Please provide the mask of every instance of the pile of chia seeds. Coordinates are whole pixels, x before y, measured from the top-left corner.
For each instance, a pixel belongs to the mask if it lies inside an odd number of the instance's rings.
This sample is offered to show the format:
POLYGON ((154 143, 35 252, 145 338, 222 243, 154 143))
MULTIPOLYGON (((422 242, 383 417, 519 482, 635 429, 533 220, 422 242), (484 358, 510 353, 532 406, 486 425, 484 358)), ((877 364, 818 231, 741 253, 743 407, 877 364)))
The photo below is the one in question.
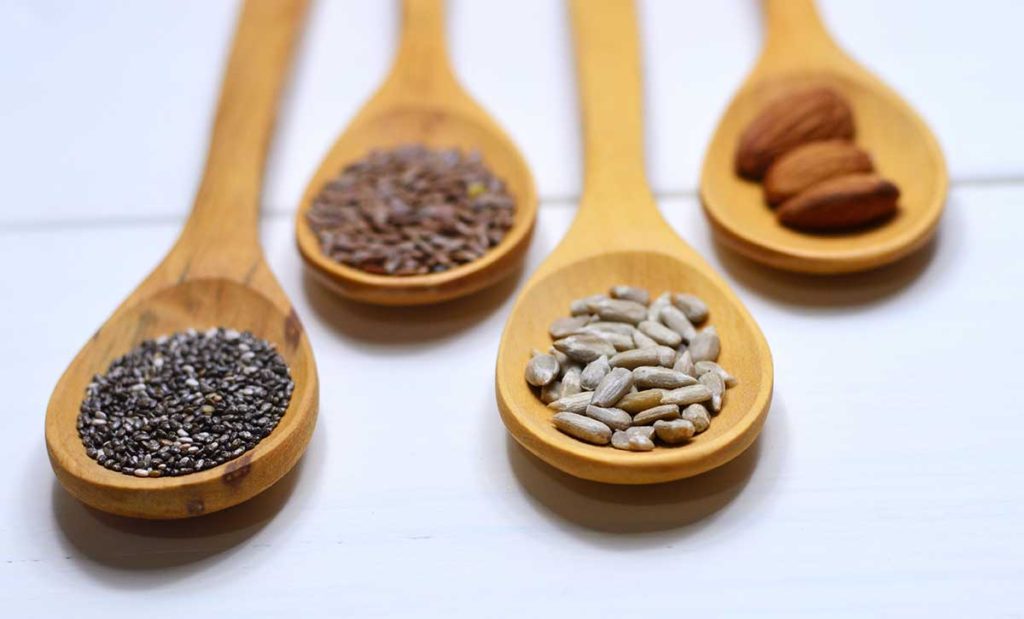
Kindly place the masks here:
POLYGON ((87 388, 77 421, 78 431, 89 456, 108 469, 141 477, 177 476, 205 470, 242 455, 274 430, 289 405, 294 386, 287 366, 272 344, 245 332, 216 328, 203 332, 189 330, 147 341, 113 362, 105 374, 95 376, 87 388))

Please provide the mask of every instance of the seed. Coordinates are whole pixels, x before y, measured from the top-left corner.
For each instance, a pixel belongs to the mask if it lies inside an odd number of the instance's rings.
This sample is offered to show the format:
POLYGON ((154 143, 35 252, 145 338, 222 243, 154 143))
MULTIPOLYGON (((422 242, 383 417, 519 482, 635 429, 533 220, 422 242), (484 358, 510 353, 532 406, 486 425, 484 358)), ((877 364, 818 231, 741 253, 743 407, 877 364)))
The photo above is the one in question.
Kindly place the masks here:
POLYGON ((633 339, 635 348, 648 348, 655 347, 660 344, 648 336, 638 329, 633 334, 633 339))
POLYGON ((692 404, 685 407, 681 412, 681 418, 690 421, 693 425, 695 429, 695 433, 701 433, 708 429, 711 422, 710 416, 706 408, 700 404, 692 404))
POLYGON ((600 382, 603 377, 610 371, 610 367, 607 356, 602 356, 597 359, 589 363, 583 370, 581 376, 581 388, 587 390, 594 390, 600 382))
POLYGON ((730 388, 738 384, 737 379, 718 364, 712 361, 701 361, 694 365, 698 377, 703 374, 709 372, 715 372, 722 378, 726 388, 730 388))
POLYGON ((695 427, 691 422, 685 419, 675 419, 673 420, 659 420, 654 423, 654 429, 659 440, 669 444, 678 444, 686 441, 693 437, 695 433, 695 427))
POLYGON ((555 358, 558 362, 560 369, 560 375, 572 365, 574 364, 571 359, 563 353, 552 346, 547 353, 555 358))
POLYGON ((640 288, 627 285, 618 285, 611 288, 610 293, 613 298, 633 301, 643 305, 647 305, 649 300, 649 294, 647 290, 640 288))
POLYGON ((593 392, 581 392, 579 393, 562 397, 548 404, 549 407, 557 411, 576 413, 583 413, 591 402, 593 392))
POLYGON ((714 412, 720 412, 722 405, 722 397, 725 390, 724 382, 721 376, 716 372, 708 372, 700 376, 699 380, 701 384, 707 387, 711 393, 711 407, 714 412))
POLYGON ((561 379, 562 387, 562 397, 573 395, 581 392, 581 367, 574 365, 567 370, 561 379))
POLYGON ((632 301, 617 299, 607 299, 598 303, 596 307, 596 312, 603 320, 617 322, 622 322, 636 324, 646 319, 647 309, 644 305, 632 301))
POLYGON ((668 366, 672 365, 676 356, 676 352, 670 348, 662 346, 646 348, 620 352, 609 359, 609 364, 613 367, 620 367, 631 369, 642 366, 653 366, 657 365, 668 366))
POLYGON ((598 303, 608 298, 606 295, 599 294, 572 301, 570 305, 570 311, 572 315, 591 314, 595 312, 598 303))
POLYGON ((568 412, 560 412, 554 415, 554 423, 557 429, 577 439, 598 445, 605 445, 610 442, 612 431, 608 426, 594 419, 579 414, 568 412))
POLYGON ((629 350, 635 347, 632 334, 622 334, 609 331, 599 331, 587 326, 577 331, 577 334, 590 334, 595 335, 603 339, 609 343, 618 351, 629 350))
POLYGON ((693 377, 697 377, 698 373, 693 362, 691 354, 688 350, 685 350, 679 354, 673 366, 673 369, 693 377))
POLYGON ((651 387, 668 389, 672 389, 696 384, 697 380, 686 374, 668 368, 649 366, 641 366, 633 370, 633 375, 634 383, 641 388, 647 388, 651 387))
POLYGON ((670 293, 667 292, 662 294, 651 303, 648 308, 647 320, 654 321, 660 320, 662 308, 670 304, 670 293))
POLYGON ((662 322, 669 329, 680 336, 681 340, 688 342, 692 341, 697 333, 696 329, 687 318, 684 313, 673 305, 666 305, 661 311, 660 317, 662 322))
POLYGON ((600 381, 593 394, 593 399, 591 403, 597 406, 606 407, 611 406, 618 402, 622 397, 628 393, 633 385, 633 377, 632 372, 624 368, 614 368, 600 381))
POLYGON ((711 399, 712 395, 708 387, 702 384, 683 387, 668 391, 663 395, 661 402, 665 404, 687 405, 706 401, 711 399))
POLYGON ((676 293, 671 296, 671 303, 683 312, 688 320, 694 325, 698 325, 704 322, 708 317, 709 313, 708 308, 704 301, 695 295, 683 293, 676 293))
POLYGON ((671 420, 680 418, 679 406, 672 404, 663 404, 637 413, 633 418, 633 424, 639 426, 650 425, 659 420, 671 420))
POLYGON ((678 346, 683 341, 681 335, 673 330, 658 322, 644 320, 637 326, 641 332, 649 337, 659 344, 672 347, 678 346))
POLYGON ((616 354, 615 347, 602 337, 587 332, 566 337, 554 342, 554 347, 572 360, 582 363, 588 363, 603 355, 611 357, 616 354))
POLYGON ((720 341, 715 327, 711 326, 698 333, 696 337, 692 340, 688 349, 692 356, 694 362, 705 361, 716 361, 720 353, 720 341))
POLYGON ((627 394, 616 403, 616 407, 633 414, 660 405, 663 395, 668 392, 662 389, 648 389, 646 390, 627 394))
POLYGON ((631 435, 627 432, 623 431, 615 431, 611 438, 611 445, 617 449, 631 451, 648 451, 653 450, 655 446, 651 438, 638 434, 631 435))
POLYGON ((632 336, 636 330, 634 326, 629 323, 601 321, 596 321, 586 325, 585 331, 590 332, 595 332, 604 333, 609 332, 623 335, 632 336))
POLYGON ((559 363, 552 355, 540 354, 531 358, 527 364, 525 375, 526 381, 530 384, 536 386, 543 386, 555 380, 558 376, 560 369, 559 363))
POLYGON ((633 426, 625 430, 626 434, 630 436, 641 436, 653 440, 655 433, 653 426, 633 426))
POLYGON ((568 336, 576 332, 585 326, 589 320, 589 315, 584 314, 575 316, 558 318, 549 326, 549 335, 554 339, 560 339, 568 336))
POLYGON ((541 401, 547 404, 549 404, 563 397, 563 389, 561 381, 556 380, 542 387, 540 394, 541 401))
POLYGON ((632 417, 622 409, 602 407, 593 405, 589 405, 585 411, 586 416, 593 418, 616 430, 623 430, 629 427, 632 423, 632 417))

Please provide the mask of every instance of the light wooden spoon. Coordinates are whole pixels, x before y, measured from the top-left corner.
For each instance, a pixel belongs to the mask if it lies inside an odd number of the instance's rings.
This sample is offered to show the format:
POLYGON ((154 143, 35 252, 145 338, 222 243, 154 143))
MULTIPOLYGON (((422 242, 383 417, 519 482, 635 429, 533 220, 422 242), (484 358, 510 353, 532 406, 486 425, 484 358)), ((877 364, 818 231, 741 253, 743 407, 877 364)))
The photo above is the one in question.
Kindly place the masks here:
POLYGON ((866 270, 898 260, 924 245, 934 235, 946 199, 948 179, 943 156, 937 141, 913 109, 881 81, 850 58, 830 38, 818 16, 812 0, 764 0, 766 38, 761 57, 734 98, 720 122, 706 154, 701 179, 700 199, 720 241, 754 260, 785 270, 826 274, 866 270), (856 129, 855 141, 870 153, 880 174, 894 181, 902 191, 898 216, 883 225, 861 231, 831 235, 805 234, 781 226, 764 202, 760 185, 740 178, 734 172, 734 157, 739 136, 751 120, 776 93, 805 84, 829 85, 844 95, 853 105, 856 129))
POLYGON ((222 88, 205 173, 190 217, 178 241, 164 260, 123 303, 77 354, 55 388, 48 405, 45 432, 50 461, 59 481, 74 496, 96 509, 127 516, 157 519, 183 518, 217 511, 249 499, 277 481, 297 463, 314 429, 318 403, 318 381, 312 350, 294 310, 264 260, 258 237, 259 202, 262 172, 279 95, 307 7, 307 0, 248 0, 242 11, 222 88), (275 430, 250 451, 218 467, 185 476, 141 479, 106 469, 87 456, 75 425, 86 387, 94 375, 105 372, 111 362, 146 339, 191 328, 202 330, 216 326, 246 330, 274 344, 289 366, 295 386, 290 405, 275 430))
POLYGON ((737 456, 754 441, 764 422, 772 395, 773 369, 768 346, 756 323, 720 276, 692 249, 678 238, 660 215, 646 181, 644 167, 640 63, 636 16, 632 0, 605 0, 599 3, 570 1, 584 125, 586 170, 584 192, 578 216, 565 239, 530 279, 513 308, 501 340, 496 367, 496 397, 502 419, 515 439, 545 462, 578 477, 610 483, 637 484, 661 482, 695 475, 723 464, 737 456), (635 453, 582 443, 557 431, 552 422, 553 411, 545 406, 525 382, 524 369, 532 348, 546 350, 550 345, 547 327, 555 318, 566 316, 572 299, 604 292, 620 282, 645 287, 655 295, 665 290, 693 292, 706 300, 722 341, 721 363, 737 376, 740 384, 728 392, 728 401, 709 429, 684 446, 635 453))
POLYGON ((443 0, 404 0, 401 43, 388 78, 331 148, 307 187, 296 217, 297 245, 306 264, 320 280, 342 295, 365 302, 389 305, 413 305, 439 302, 472 293, 506 278, 520 266, 530 240, 536 216, 537 198, 532 175, 516 147, 489 115, 461 88, 449 64, 445 48, 443 0), (306 220, 307 213, 322 186, 348 165, 375 150, 415 143, 434 148, 453 148, 479 152, 486 166, 504 181, 517 203, 515 224, 500 244, 477 260, 445 272, 415 276, 392 276, 373 274, 334 262, 322 253, 319 242, 306 220))

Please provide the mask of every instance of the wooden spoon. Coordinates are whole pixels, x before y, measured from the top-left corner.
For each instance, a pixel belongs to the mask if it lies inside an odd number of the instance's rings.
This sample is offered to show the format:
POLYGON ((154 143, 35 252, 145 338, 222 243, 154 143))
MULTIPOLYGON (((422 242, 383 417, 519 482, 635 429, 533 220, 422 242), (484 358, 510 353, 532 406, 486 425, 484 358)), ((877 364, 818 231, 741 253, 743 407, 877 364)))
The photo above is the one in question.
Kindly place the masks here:
POLYGON ((945 203, 948 181, 943 155, 934 136, 910 106, 872 74, 848 57, 830 38, 818 16, 812 0, 765 0, 766 40, 760 60, 744 82, 725 113, 707 151, 701 179, 701 200, 720 241, 747 257, 781 269, 822 274, 862 271, 892 262, 923 246, 934 234, 945 203), (861 231, 829 235, 806 234, 783 227, 764 203, 761 185, 739 178, 734 172, 735 149, 741 132, 776 93, 804 85, 829 85, 848 98, 854 110, 857 143, 871 153, 879 173, 895 182, 902 191, 898 216, 882 225, 861 231))
POLYGON ((389 76, 332 147, 306 189, 296 217, 297 245, 306 264, 319 279, 338 293, 360 301, 389 305, 411 305, 433 303, 463 296, 495 283, 515 271, 521 264, 531 236, 536 215, 537 198, 532 176, 517 148, 487 113, 461 88, 449 64, 445 49, 443 0, 404 0, 401 43, 389 76), (346 166, 375 150, 416 143, 437 149, 455 147, 466 152, 478 151, 487 167, 505 182, 517 205, 515 224, 500 244, 475 261, 444 272, 415 276, 393 276, 373 274, 338 263, 323 254, 318 240, 306 221, 307 213, 320 189, 346 166))
POLYGON ((695 475, 723 464, 737 456, 755 440, 765 420, 772 394, 773 372, 769 348, 756 323, 720 276, 691 248, 679 239, 660 215, 646 181, 644 168, 640 62, 635 8, 630 0, 605 0, 600 3, 570 1, 584 123, 586 171, 584 192, 579 212, 567 236, 530 279, 515 304, 501 340, 496 369, 496 396, 502 419, 516 440, 544 461, 574 476, 610 483, 637 484, 661 482, 695 475), (546 329, 555 318, 566 316, 572 299, 603 292, 620 283, 647 287, 654 295, 666 290, 692 292, 706 300, 722 341, 721 363, 737 376, 740 384, 728 392, 728 402, 707 431, 683 447, 657 447, 653 452, 635 453, 582 443, 559 432, 552 424, 553 411, 545 406, 524 380, 524 369, 532 348, 547 350, 551 343, 546 329))
POLYGON ((318 402, 318 381, 312 350, 294 310, 264 260, 258 237, 259 200, 263 167, 280 91, 307 6, 306 0, 251 0, 244 5, 224 79, 205 172, 191 216, 171 252, 81 349, 59 381, 48 404, 45 433, 51 464, 61 484, 78 499, 97 509, 126 516, 157 519, 183 518, 217 511, 247 500, 272 485, 293 467, 306 447, 315 424, 318 402), (140 479, 107 469, 88 457, 76 429, 77 416, 87 386, 93 376, 106 371, 112 361, 145 340, 190 328, 201 330, 216 326, 246 330, 274 344, 289 366, 295 386, 290 405, 275 430, 248 453, 217 467, 185 476, 140 479))

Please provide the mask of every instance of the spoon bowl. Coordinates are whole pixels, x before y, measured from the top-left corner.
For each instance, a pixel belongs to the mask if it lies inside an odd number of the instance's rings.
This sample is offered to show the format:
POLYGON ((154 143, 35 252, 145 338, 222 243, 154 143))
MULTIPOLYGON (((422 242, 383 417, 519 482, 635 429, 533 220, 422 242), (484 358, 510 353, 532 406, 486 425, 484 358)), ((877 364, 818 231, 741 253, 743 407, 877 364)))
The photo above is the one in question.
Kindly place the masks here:
POLYGON ((852 60, 831 40, 817 16, 811 0, 765 0, 768 35, 762 57, 728 106, 707 150, 701 179, 700 198, 717 237, 726 245, 749 258, 777 268, 801 272, 825 274, 852 272, 874 268, 897 260, 924 246, 936 231, 947 195, 948 181, 944 160, 936 139, 913 109, 885 84, 852 60), (831 87, 851 102, 856 129, 855 142, 871 154, 878 173, 898 184, 901 194, 897 215, 879 226, 831 234, 806 234, 782 226, 765 203, 761 184, 740 178, 734 171, 735 154, 741 133, 775 95, 809 85, 831 87))
POLYGON ((695 251, 679 239, 660 215, 644 177, 639 50, 635 10, 630 0, 605 0, 597 10, 583 0, 570 2, 575 34, 586 147, 586 182, 579 213, 566 238, 530 279, 514 305, 500 342, 496 371, 496 396, 501 417, 512 436, 525 448, 549 464, 578 477, 610 483, 637 484, 663 482, 699 474, 734 459, 754 441, 765 421, 771 399, 773 374, 770 350, 755 321, 721 278, 695 251), (710 321, 718 330, 722 344, 721 362, 738 378, 738 385, 728 392, 728 401, 707 430, 683 446, 655 448, 653 452, 637 453, 583 443, 558 431, 552 423, 553 410, 544 405, 524 380, 524 369, 533 348, 545 350, 550 346, 548 327, 554 319, 567 315, 571 300, 610 290, 617 283, 645 287, 654 295, 666 291, 694 293, 706 301, 710 309, 710 321))
POLYGON ((279 93, 307 5, 306 0, 249 0, 242 11, 224 82, 205 174, 191 215, 180 238, 164 260, 123 303, 78 353, 56 385, 47 408, 45 431, 48 454, 57 479, 74 497, 95 508, 118 515, 154 519, 182 518, 214 512, 245 501, 272 485, 293 467, 305 449, 315 425, 318 402, 318 380, 312 350, 298 317, 264 260, 258 237, 258 207, 262 169, 279 93), (77 431, 78 414, 89 383, 95 375, 105 373, 113 361, 146 340, 190 329, 200 331, 219 326, 249 332, 273 344, 288 365, 294 385, 291 401, 276 428, 253 448, 219 466, 183 476, 140 478, 107 469, 88 456, 77 431))
POLYGON ((530 240, 536 216, 537 198, 531 172, 510 138, 462 88, 450 69, 444 48, 443 0, 405 0, 402 42, 391 73, 376 95, 367 103, 329 151, 307 187, 296 215, 296 242, 304 261, 318 279, 339 294, 361 301, 386 305, 410 305, 440 302, 475 292, 510 275, 521 265, 530 240), (410 144, 420 144, 432 149, 458 149, 463 152, 478 152, 484 163, 505 185, 516 202, 515 222, 501 242, 478 259, 443 272, 412 276, 392 276, 369 273, 334 261, 322 252, 318 238, 305 219, 322 187, 348 165, 379 149, 389 149, 410 144))

